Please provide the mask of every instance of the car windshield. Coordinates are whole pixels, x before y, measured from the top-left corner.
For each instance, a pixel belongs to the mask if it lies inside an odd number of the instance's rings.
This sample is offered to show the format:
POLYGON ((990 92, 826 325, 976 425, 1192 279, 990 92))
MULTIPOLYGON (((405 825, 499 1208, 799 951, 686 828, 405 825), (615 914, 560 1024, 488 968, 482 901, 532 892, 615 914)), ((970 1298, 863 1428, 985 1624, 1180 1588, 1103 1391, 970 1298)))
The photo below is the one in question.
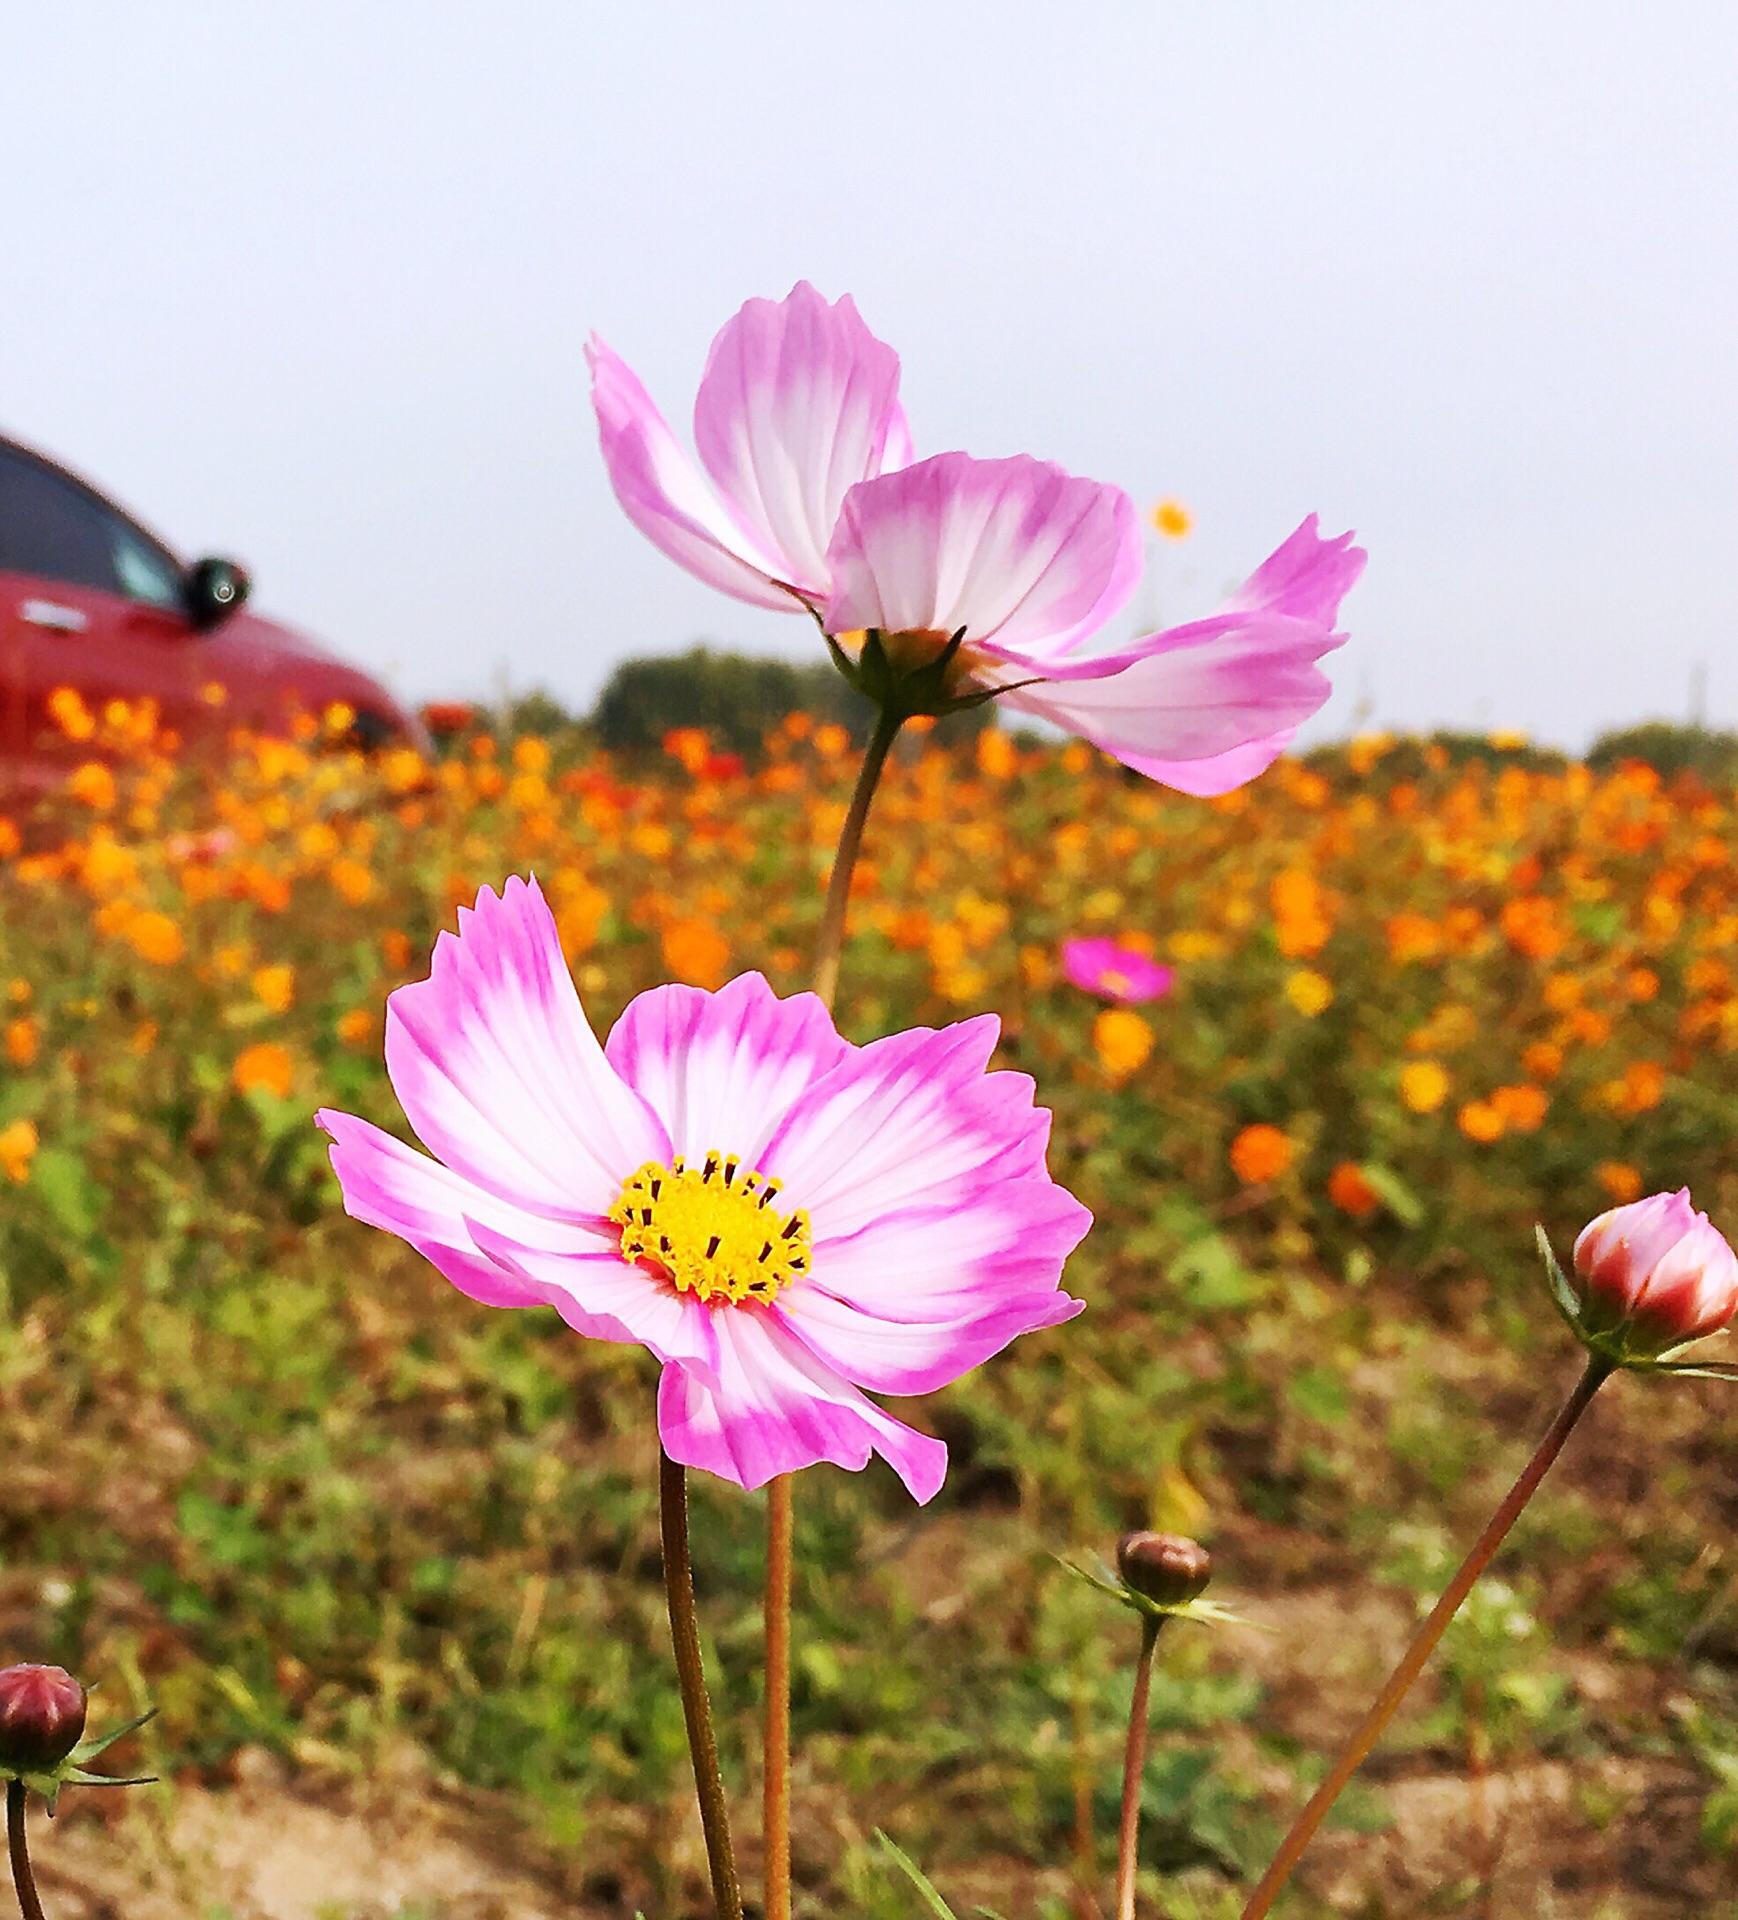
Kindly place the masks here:
POLYGON ((179 569, 172 558, 113 509, 72 480, 16 448, 0 442, 0 569, 69 585, 97 588, 168 610, 180 605, 179 569))

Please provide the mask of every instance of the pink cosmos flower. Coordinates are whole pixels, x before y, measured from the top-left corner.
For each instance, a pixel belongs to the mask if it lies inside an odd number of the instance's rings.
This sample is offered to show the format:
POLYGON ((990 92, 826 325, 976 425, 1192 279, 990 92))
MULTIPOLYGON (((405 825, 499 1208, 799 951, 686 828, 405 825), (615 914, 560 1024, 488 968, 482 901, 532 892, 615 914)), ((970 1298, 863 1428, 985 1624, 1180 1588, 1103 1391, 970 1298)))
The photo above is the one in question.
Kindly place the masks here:
POLYGON ((576 1332, 646 1346, 663 1363, 657 1425, 670 1456, 749 1488, 822 1459, 857 1470, 879 1451, 920 1502, 934 1495, 945 1474, 945 1445, 893 1419, 861 1391, 921 1395, 952 1381, 1025 1332, 1069 1319, 1083 1304, 1059 1290, 1061 1268, 1091 1219, 1044 1167, 1049 1121, 1025 1075, 985 1071, 1000 1030, 993 1015, 852 1046, 812 994, 780 1000, 756 973, 713 993, 670 985, 637 996, 601 1048, 587 1024, 538 886, 511 878, 499 898, 487 888, 436 946, 429 978, 389 997, 385 1057, 394 1089, 431 1159, 359 1118, 321 1112, 348 1212, 407 1241, 471 1298, 498 1306, 553 1305, 576 1332))
POLYGON ((984 461, 954 451, 916 463, 898 394, 898 356, 868 332, 848 297, 830 306, 805 282, 783 302, 749 301, 716 337, 695 404, 695 441, 710 485, 684 453, 635 376, 600 340, 588 348, 601 444, 613 487, 629 518, 663 551, 708 584, 761 607, 812 613, 847 655, 875 631, 895 668, 906 673, 935 659, 957 634, 965 636, 949 670, 952 697, 999 692, 1004 704, 1053 722, 1149 776, 1194 795, 1226 793, 1269 766, 1331 690, 1316 661, 1345 641, 1334 621, 1365 560, 1348 535, 1323 541, 1312 515, 1214 615, 1115 647, 1088 647, 1133 593, 1145 558, 1137 513, 1125 493, 1026 456, 984 461))
POLYGON ((829 634, 876 628, 895 657, 966 634, 955 667, 961 691, 1002 689, 1002 704, 1050 720, 1146 775, 1194 795, 1225 793, 1266 769, 1332 689, 1315 662, 1347 638, 1334 627, 1341 599, 1362 572, 1365 556, 1346 535, 1324 541, 1312 514, 1215 615, 1110 648, 1087 647, 1133 592, 1143 559, 1137 516, 1126 494, 1023 456, 992 462, 944 454, 855 486, 846 495, 828 557, 835 584, 822 618, 829 634))
POLYGON ((753 605, 797 613, 824 604, 831 584, 825 558, 842 499, 852 484, 910 461, 911 437, 898 397, 899 357, 867 329, 848 295, 830 306, 808 282, 799 282, 785 301, 751 300, 718 332, 695 401, 694 436, 707 481, 688 458, 634 373, 596 336, 587 349, 603 456, 614 490, 629 519, 663 552, 706 583, 753 605))
POLYGON ((1575 1242, 1573 1267, 1581 1283, 1581 1323, 1590 1334, 1616 1334, 1628 1354, 1657 1355, 1725 1328, 1738 1312, 1738 1255, 1704 1215, 1693 1208, 1687 1187, 1675 1193, 1661 1193, 1603 1213, 1586 1226, 1575 1242))
POLYGON ((1170 991, 1174 978, 1171 968, 1157 963, 1137 949, 1103 937, 1069 939, 1062 947, 1063 972, 1069 981, 1083 991, 1129 1004, 1140 1004, 1160 998, 1170 991))

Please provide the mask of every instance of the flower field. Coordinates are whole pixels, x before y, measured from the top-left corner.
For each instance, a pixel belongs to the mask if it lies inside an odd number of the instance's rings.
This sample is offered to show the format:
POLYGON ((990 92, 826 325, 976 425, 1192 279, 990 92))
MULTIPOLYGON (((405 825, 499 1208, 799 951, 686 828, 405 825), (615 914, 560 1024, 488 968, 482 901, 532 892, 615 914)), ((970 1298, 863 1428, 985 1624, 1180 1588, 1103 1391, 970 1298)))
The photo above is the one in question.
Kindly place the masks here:
MULTIPOLYGON (((1002 1063, 1032 1074, 1056 1118, 1050 1166, 1099 1222, 1067 1271, 1089 1311, 899 1414, 950 1445, 947 1485, 919 1511, 886 1469, 809 1471, 797 1485, 797 1911, 916 1912, 872 1837, 885 1827, 955 1900, 1015 1915, 1073 1912, 1074 1865, 1111 1847, 1129 1624, 1056 1561, 1143 1524, 1195 1533, 1214 1547, 1217 1595, 1265 1631, 1176 1629, 1156 1677, 1146 1859, 1175 1915, 1224 1914, 1290 1807, 1576 1370, 1531 1245, 1536 1220, 1558 1244, 1610 1203, 1686 1183, 1721 1226, 1738 1224, 1738 795, 1631 763, 1602 776, 1497 735, 1477 754, 1373 736, 1296 761, 1217 801, 1170 795, 1094 752, 989 733, 944 747, 912 727, 878 796, 858 870, 837 1017, 851 1037, 999 1011, 1002 1063), (1133 952, 1157 998, 1082 982, 1063 949, 1089 939, 1133 952)), ((612 762, 578 737, 458 738, 440 760, 347 752, 341 712, 292 741, 244 740, 221 774, 179 764, 145 712, 56 700, 73 774, 59 799, 0 821, 0 1598, 13 1651, 103 1679, 112 1715, 157 1703, 146 1757, 173 1782, 226 1779, 239 1752, 269 1748, 318 1792, 356 1793, 381 1772, 451 1800, 596 1913, 703 1911, 704 1871, 659 1589, 650 1357, 576 1338, 550 1312, 488 1313, 400 1245, 345 1218, 313 1110, 335 1105, 403 1130, 381 1066, 382 1006, 482 885, 535 872, 596 1026, 662 979, 715 987, 747 967, 800 991, 856 762, 845 730, 791 715, 752 766, 687 731, 651 763, 612 762)), ((1543 1880, 1566 1916, 1738 1912, 1738 1560, 1731 1543, 1738 1420, 1716 1384, 1621 1381, 1587 1424, 1283 1912, 1519 1912, 1543 1880)), ((695 1476, 695 1555, 727 1770, 752 1854, 760 1501, 695 1476)))

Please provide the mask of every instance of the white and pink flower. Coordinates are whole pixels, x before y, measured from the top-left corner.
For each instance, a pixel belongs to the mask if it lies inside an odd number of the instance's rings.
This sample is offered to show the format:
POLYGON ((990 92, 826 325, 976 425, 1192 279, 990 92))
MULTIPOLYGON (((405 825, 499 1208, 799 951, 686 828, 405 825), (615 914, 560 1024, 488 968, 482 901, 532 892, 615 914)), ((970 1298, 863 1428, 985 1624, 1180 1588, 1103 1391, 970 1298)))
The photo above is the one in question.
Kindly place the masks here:
POLYGON ((1694 1208, 1688 1188, 1659 1194, 1607 1211, 1588 1224, 1576 1240, 1573 1258, 1581 1328, 1591 1335, 1613 1341, 1624 1355, 1644 1357, 1661 1354, 1726 1328, 1738 1313, 1738 1255, 1705 1215, 1694 1208))
POLYGON ((645 1346, 663 1363, 657 1426, 671 1457, 748 1487, 822 1460, 859 1470, 878 1451, 923 1502, 945 1476, 946 1446, 891 1417, 863 1392, 921 1395, 951 1382, 1026 1332, 1068 1320, 1083 1304, 1059 1290, 1062 1267, 1091 1218, 1045 1169, 1049 1120, 1025 1075, 986 1069, 1000 1029, 993 1015, 852 1046, 813 994, 779 999, 756 973, 712 993, 672 984, 636 997, 600 1048, 587 1023, 539 888, 511 878, 499 898, 488 888, 437 943, 428 980, 398 989, 388 1000, 386 1055, 391 1084, 432 1159, 350 1114, 321 1112, 348 1212, 407 1241, 471 1298, 497 1306, 551 1305, 581 1334, 645 1346))
POLYGON ((915 462, 898 390, 898 356, 869 332, 848 297, 830 306, 804 282, 784 302, 750 301, 716 337, 696 402, 695 435, 707 484, 627 366, 599 341, 590 350, 601 444, 614 489, 629 518, 671 558, 720 590, 763 607, 811 613, 847 654, 874 631, 889 659, 904 672, 923 666, 963 633, 948 679, 952 697, 998 694, 1004 705, 1053 722, 1149 776, 1194 795, 1225 793, 1265 769, 1327 697, 1331 685, 1316 663, 1347 637, 1335 629, 1340 603, 1365 563, 1350 534, 1323 540, 1312 514, 1214 615, 1119 645, 1101 644, 1104 628, 1128 603, 1144 562, 1138 517, 1126 493, 1026 456, 984 461, 953 451, 915 462))

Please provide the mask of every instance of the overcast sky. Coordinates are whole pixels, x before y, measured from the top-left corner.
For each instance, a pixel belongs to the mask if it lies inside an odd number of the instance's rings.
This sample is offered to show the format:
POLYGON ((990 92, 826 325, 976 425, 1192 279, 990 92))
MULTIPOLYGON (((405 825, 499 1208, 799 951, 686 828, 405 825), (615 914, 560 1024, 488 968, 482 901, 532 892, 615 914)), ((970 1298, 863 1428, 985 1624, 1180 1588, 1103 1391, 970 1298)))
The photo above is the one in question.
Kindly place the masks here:
POLYGON ((717 6, 379 0, 252 5, 57 1, 0 17, 0 424, 85 472, 186 552, 233 552, 254 567, 260 609, 304 627, 417 697, 489 693, 500 673, 584 704, 618 658, 711 640, 762 650, 813 651, 808 627, 716 597, 651 550, 614 507, 595 447, 581 346, 594 327, 636 367, 683 437, 709 338, 743 299, 810 278, 897 346, 919 451, 1031 452, 1197 513, 1197 533, 1160 555, 1136 608, 1169 621, 1202 612, 1314 508, 1330 531, 1355 525, 1372 555, 1318 734, 1353 724, 1517 726, 1566 744, 1642 714, 1686 715, 1697 661, 1714 721, 1738 725, 1738 13, 1731 0, 1199 3, 899 0, 717 6))

